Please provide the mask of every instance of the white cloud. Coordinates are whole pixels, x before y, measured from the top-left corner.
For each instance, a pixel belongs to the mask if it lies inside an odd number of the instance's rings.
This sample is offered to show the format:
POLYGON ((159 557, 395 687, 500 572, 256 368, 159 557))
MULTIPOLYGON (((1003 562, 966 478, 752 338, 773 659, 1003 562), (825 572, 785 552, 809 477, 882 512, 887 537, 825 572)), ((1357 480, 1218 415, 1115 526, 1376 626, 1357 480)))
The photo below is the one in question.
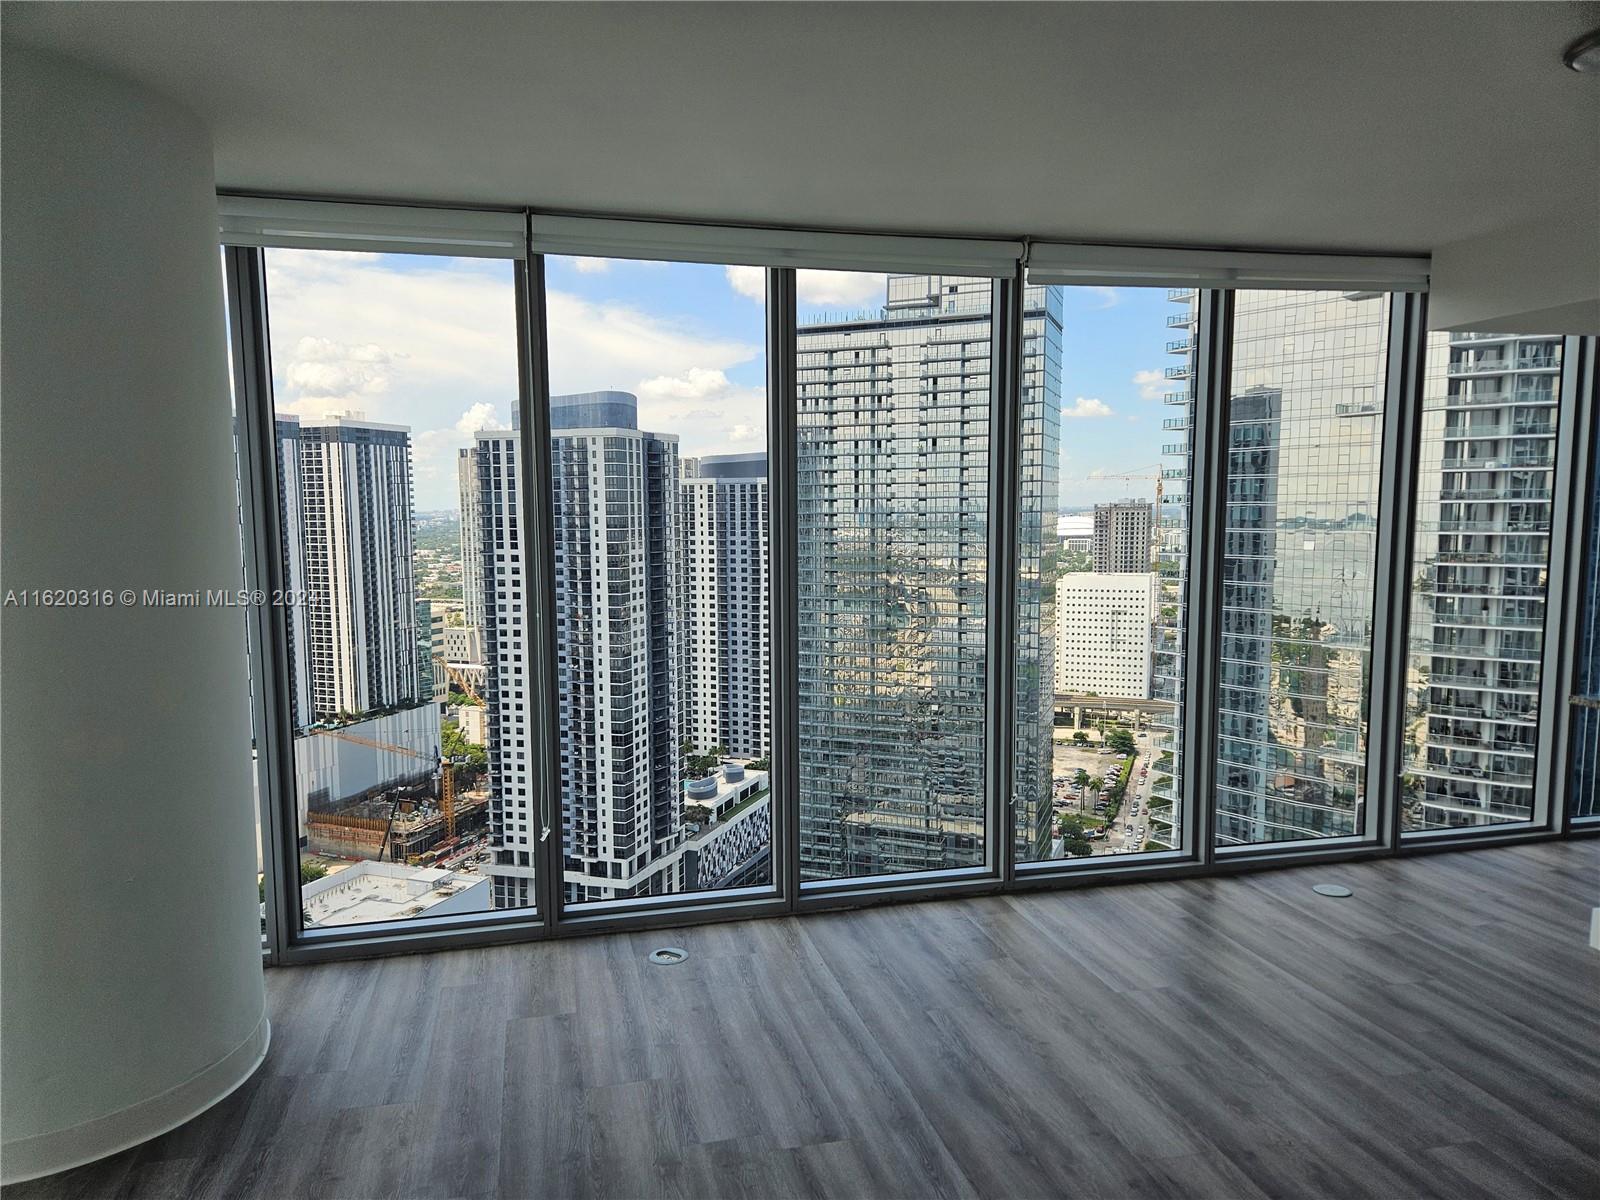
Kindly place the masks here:
POLYGON ((694 367, 676 376, 658 376, 639 381, 632 389, 639 398, 639 421, 642 428, 679 435, 680 453, 686 456, 725 452, 730 444, 757 447, 765 444, 765 388, 741 386, 730 381, 722 370, 694 367))
POLYGON ((499 418, 493 405, 483 402, 477 402, 465 411, 455 425, 453 430, 464 437, 470 438, 480 430, 506 428, 508 424, 499 418))
POLYGON ((362 410, 367 402, 388 392, 405 356, 404 352, 387 350, 375 343, 352 344, 321 336, 300 336, 281 364, 282 387, 277 399, 279 409, 308 417, 322 417, 331 413, 362 410))
POLYGON ((759 303, 764 303, 766 296, 765 271, 762 267, 729 265, 724 268, 727 280, 736 294, 759 303))
POLYGON ((641 382, 638 386, 638 393, 641 398, 660 399, 697 399, 725 392, 730 386, 724 371, 693 367, 680 376, 659 376, 641 382))
MULTIPOLYGON (((817 305, 857 306, 882 303, 886 297, 886 275, 882 273, 816 270, 797 271, 796 288, 798 302, 817 305)), ((765 269, 759 267, 745 266, 727 266, 725 271, 729 284, 737 294, 759 303, 764 302, 766 297, 765 269)))
POLYGON ((1113 415, 1113 410, 1098 398, 1078 397, 1073 406, 1062 410, 1062 416, 1069 419, 1090 418, 1101 418, 1113 415))
POLYGON ((1160 369, 1137 370, 1132 378, 1132 382, 1137 386, 1141 397, 1150 400, 1159 400, 1169 383, 1160 369))
MULTIPOLYGON (((349 411, 412 429, 417 509, 453 509, 458 502, 456 455, 479 427, 508 428, 518 392, 514 290, 510 265, 486 260, 407 259, 400 268, 378 255, 272 249, 267 254, 275 399, 278 411, 310 416, 349 411)), ((729 334, 613 301, 597 302, 553 289, 547 295, 551 384, 556 393, 613 388, 637 392, 641 427, 680 436, 685 455, 758 447, 765 442, 765 391, 735 382, 740 376, 760 380, 764 345, 753 313, 750 330, 729 334)))
POLYGON ((886 275, 882 273, 834 271, 802 270, 797 273, 797 297, 800 302, 823 305, 834 304, 843 305, 882 304, 886 299, 886 275))
POLYGON ((423 510, 454 508, 458 501, 455 458, 458 448, 471 443, 472 424, 504 425, 518 394, 513 276, 508 264, 481 260, 409 259, 399 268, 375 254, 269 249, 267 258, 275 400, 277 411, 315 417, 334 412, 362 412, 369 419, 412 429, 416 508, 423 510))
POLYGON ((611 265, 610 260, 604 258, 583 256, 575 256, 570 259, 573 266, 581 274, 599 274, 608 272, 611 265))
POLYGON ((1121 301, 1121 294, 1114 287, 1098 286, 1090 286, 1085 290, 1101 298, 1102 303, 1093 307, 1100 309, 1106 309, 1117 306, 1121 301))

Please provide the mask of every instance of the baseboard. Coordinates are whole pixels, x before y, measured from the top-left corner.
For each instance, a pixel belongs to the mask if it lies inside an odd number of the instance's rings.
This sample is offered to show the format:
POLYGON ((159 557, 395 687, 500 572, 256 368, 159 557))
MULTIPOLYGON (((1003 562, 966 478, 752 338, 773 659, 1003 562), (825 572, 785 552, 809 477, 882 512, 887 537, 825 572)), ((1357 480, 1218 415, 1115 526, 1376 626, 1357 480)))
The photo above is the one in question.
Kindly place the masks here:
POLYGON ((270 1023, 264 1010, 256 1027, 246 1039, 220 1059, 175 1087, 128 1107, 75 1126, 0 1143, 0 1183, 10 1185, 77 1167, 129 1148, 174 1129, 215 1105, 248 1080, 265 1058, 271 1039, 270 1023))

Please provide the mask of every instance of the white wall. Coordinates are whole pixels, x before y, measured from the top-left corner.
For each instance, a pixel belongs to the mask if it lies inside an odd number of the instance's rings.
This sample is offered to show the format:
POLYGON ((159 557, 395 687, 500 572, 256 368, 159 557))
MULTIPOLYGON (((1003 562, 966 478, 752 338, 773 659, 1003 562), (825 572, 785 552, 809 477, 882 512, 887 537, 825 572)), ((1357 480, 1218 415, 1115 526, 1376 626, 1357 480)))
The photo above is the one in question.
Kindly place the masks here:
MULTIPOLYGON (((3 1175, 8 1181, 70 1166, 147 1138, 207 1107, 247 1077, 265 1053, 267 1034, 252 845, 250 754, 242 616, 237 609, 127 607, 104 609, 6 607, 0 615, 0 777, 4 790, 0 954, 3 971, 3 1175)), ((239 586, 240 568, 211 144, 206 130, 186 112, 143 90, 57 59, 6 49, 3 62, 3 313, 0 588, 199 589, 239 586)))
POLYGON ((1593 191, 1588 205, 1547 219, 1436 247, 1432 256, 1428 323, 1432 329, 1502 333, 1600 335, 1600 191, 1593 191))

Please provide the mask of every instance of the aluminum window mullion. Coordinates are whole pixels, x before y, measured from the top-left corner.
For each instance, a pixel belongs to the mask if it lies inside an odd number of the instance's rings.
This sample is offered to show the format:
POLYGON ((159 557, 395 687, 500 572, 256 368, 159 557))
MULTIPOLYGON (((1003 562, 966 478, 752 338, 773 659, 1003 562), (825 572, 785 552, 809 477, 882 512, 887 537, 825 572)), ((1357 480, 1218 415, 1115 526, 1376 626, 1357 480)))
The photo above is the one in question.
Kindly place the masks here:
POLYGON ((1219 680, 1220 674, 1223 540, 1226 512, 1228 407, 1230 391, 1234 302, 1232 291, 1202 290, 1198 297, 1194 414, 1188 487, 1189 545, 1186 564, 1181 796, 1184 829, 1183 848, 1198 863, 1208 866, 1215 860, 1215 815, 1219 680))
POLYGON ((1365 810, 1358 834, 1394 849, 1399 845, 1400 798, 1399 793, 1406 673, 1409 658, 1410 584, 1426 355, 1426 296, 1414 293, 1399 293, 1391 296, 1376 546, 1374 633, 1369 681, 1368 736, 1365 787, 1365 810))
POLYGON ((516 307, 522 473, 520 518, 524 543, 525 643, 529 648, 527 665, 533 776, 538 790, 540 838, 534 857, 537 904, 544 932, 551 932, 560 918, 564 841, 559 772, 559 682, 556 675, 554 536, 550 477, 551 461, 548 349, 543 257, 532 256, 516 265, 516 307))
POLYGON ((1020 442, 1022 419, 1022 355, 1025 285, 1020 264, 1012 278, 993 283, 988 477, 989 531, 986 568, 985 754, 984 758, 987 861, 990 871, 1006 882, 1014 878, 1016 852, 1015 707, 1015 640, 1020 492, 1020 442))
POLYGON ((1565 833, 1572 827, 1568 792, 1572 775, 1569 754, 1573 687, 1583 606, 1585 521, 1584 484, 1594 466, 1590 458, 1597 385, 1594 337, 1569 336, 1564 341, 1557 418, 1556 454, 1552 480, 1551 531, 1541 668, 1540 719, 1535 757, 1534 824, 1565 833))
POLYGON ((769 459, 768 490, 769 518, 769 564, 770 791, 773 816, 769 849, 772 881, 789 912, 795 910, 800 892, 800 833, 798 684, 797 339, 797 277, 794 269, 776 268, 767 270, 767 348, 769 459))
MULTIPOLYGON (((284 588, 282 559, 274 550, 280 545, 281 515, 279 510, 263 251, 232 246, 224 251, 236 409, 235 422, 246 588, 272 595, 284 588)), ((246 623, 250 676, 266 918, 266 962, 282 963, 300 932, 299 881, 296 826, 289 816, 295 805, 293 745, 288 709, 287 617, 282 605, 260 604, 250 606, 246 623)))

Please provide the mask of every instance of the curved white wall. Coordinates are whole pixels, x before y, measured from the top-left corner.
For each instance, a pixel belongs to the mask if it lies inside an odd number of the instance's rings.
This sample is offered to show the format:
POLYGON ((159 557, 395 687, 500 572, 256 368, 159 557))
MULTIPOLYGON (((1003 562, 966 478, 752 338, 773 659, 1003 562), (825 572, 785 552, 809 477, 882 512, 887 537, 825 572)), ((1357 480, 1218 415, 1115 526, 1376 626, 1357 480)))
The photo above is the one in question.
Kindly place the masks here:
MULTIPOLYGON (((0 784, 3 788, 0 960, 4 983, 0 1169, 6 1182, 61 1169, 142 1141, 202 1110, 245 1080, 264 1055, 267 1039, 254 870, 244 625, 238 609, 118 607, 0 610, 0 784)), ((53 587, 181 590, 238 587, 240 579, 225 341, 210 137, 193 116, 147 91, 52 57, 5 49, 3 67, 3 421, 0 449, 0 591, 53 587)))

